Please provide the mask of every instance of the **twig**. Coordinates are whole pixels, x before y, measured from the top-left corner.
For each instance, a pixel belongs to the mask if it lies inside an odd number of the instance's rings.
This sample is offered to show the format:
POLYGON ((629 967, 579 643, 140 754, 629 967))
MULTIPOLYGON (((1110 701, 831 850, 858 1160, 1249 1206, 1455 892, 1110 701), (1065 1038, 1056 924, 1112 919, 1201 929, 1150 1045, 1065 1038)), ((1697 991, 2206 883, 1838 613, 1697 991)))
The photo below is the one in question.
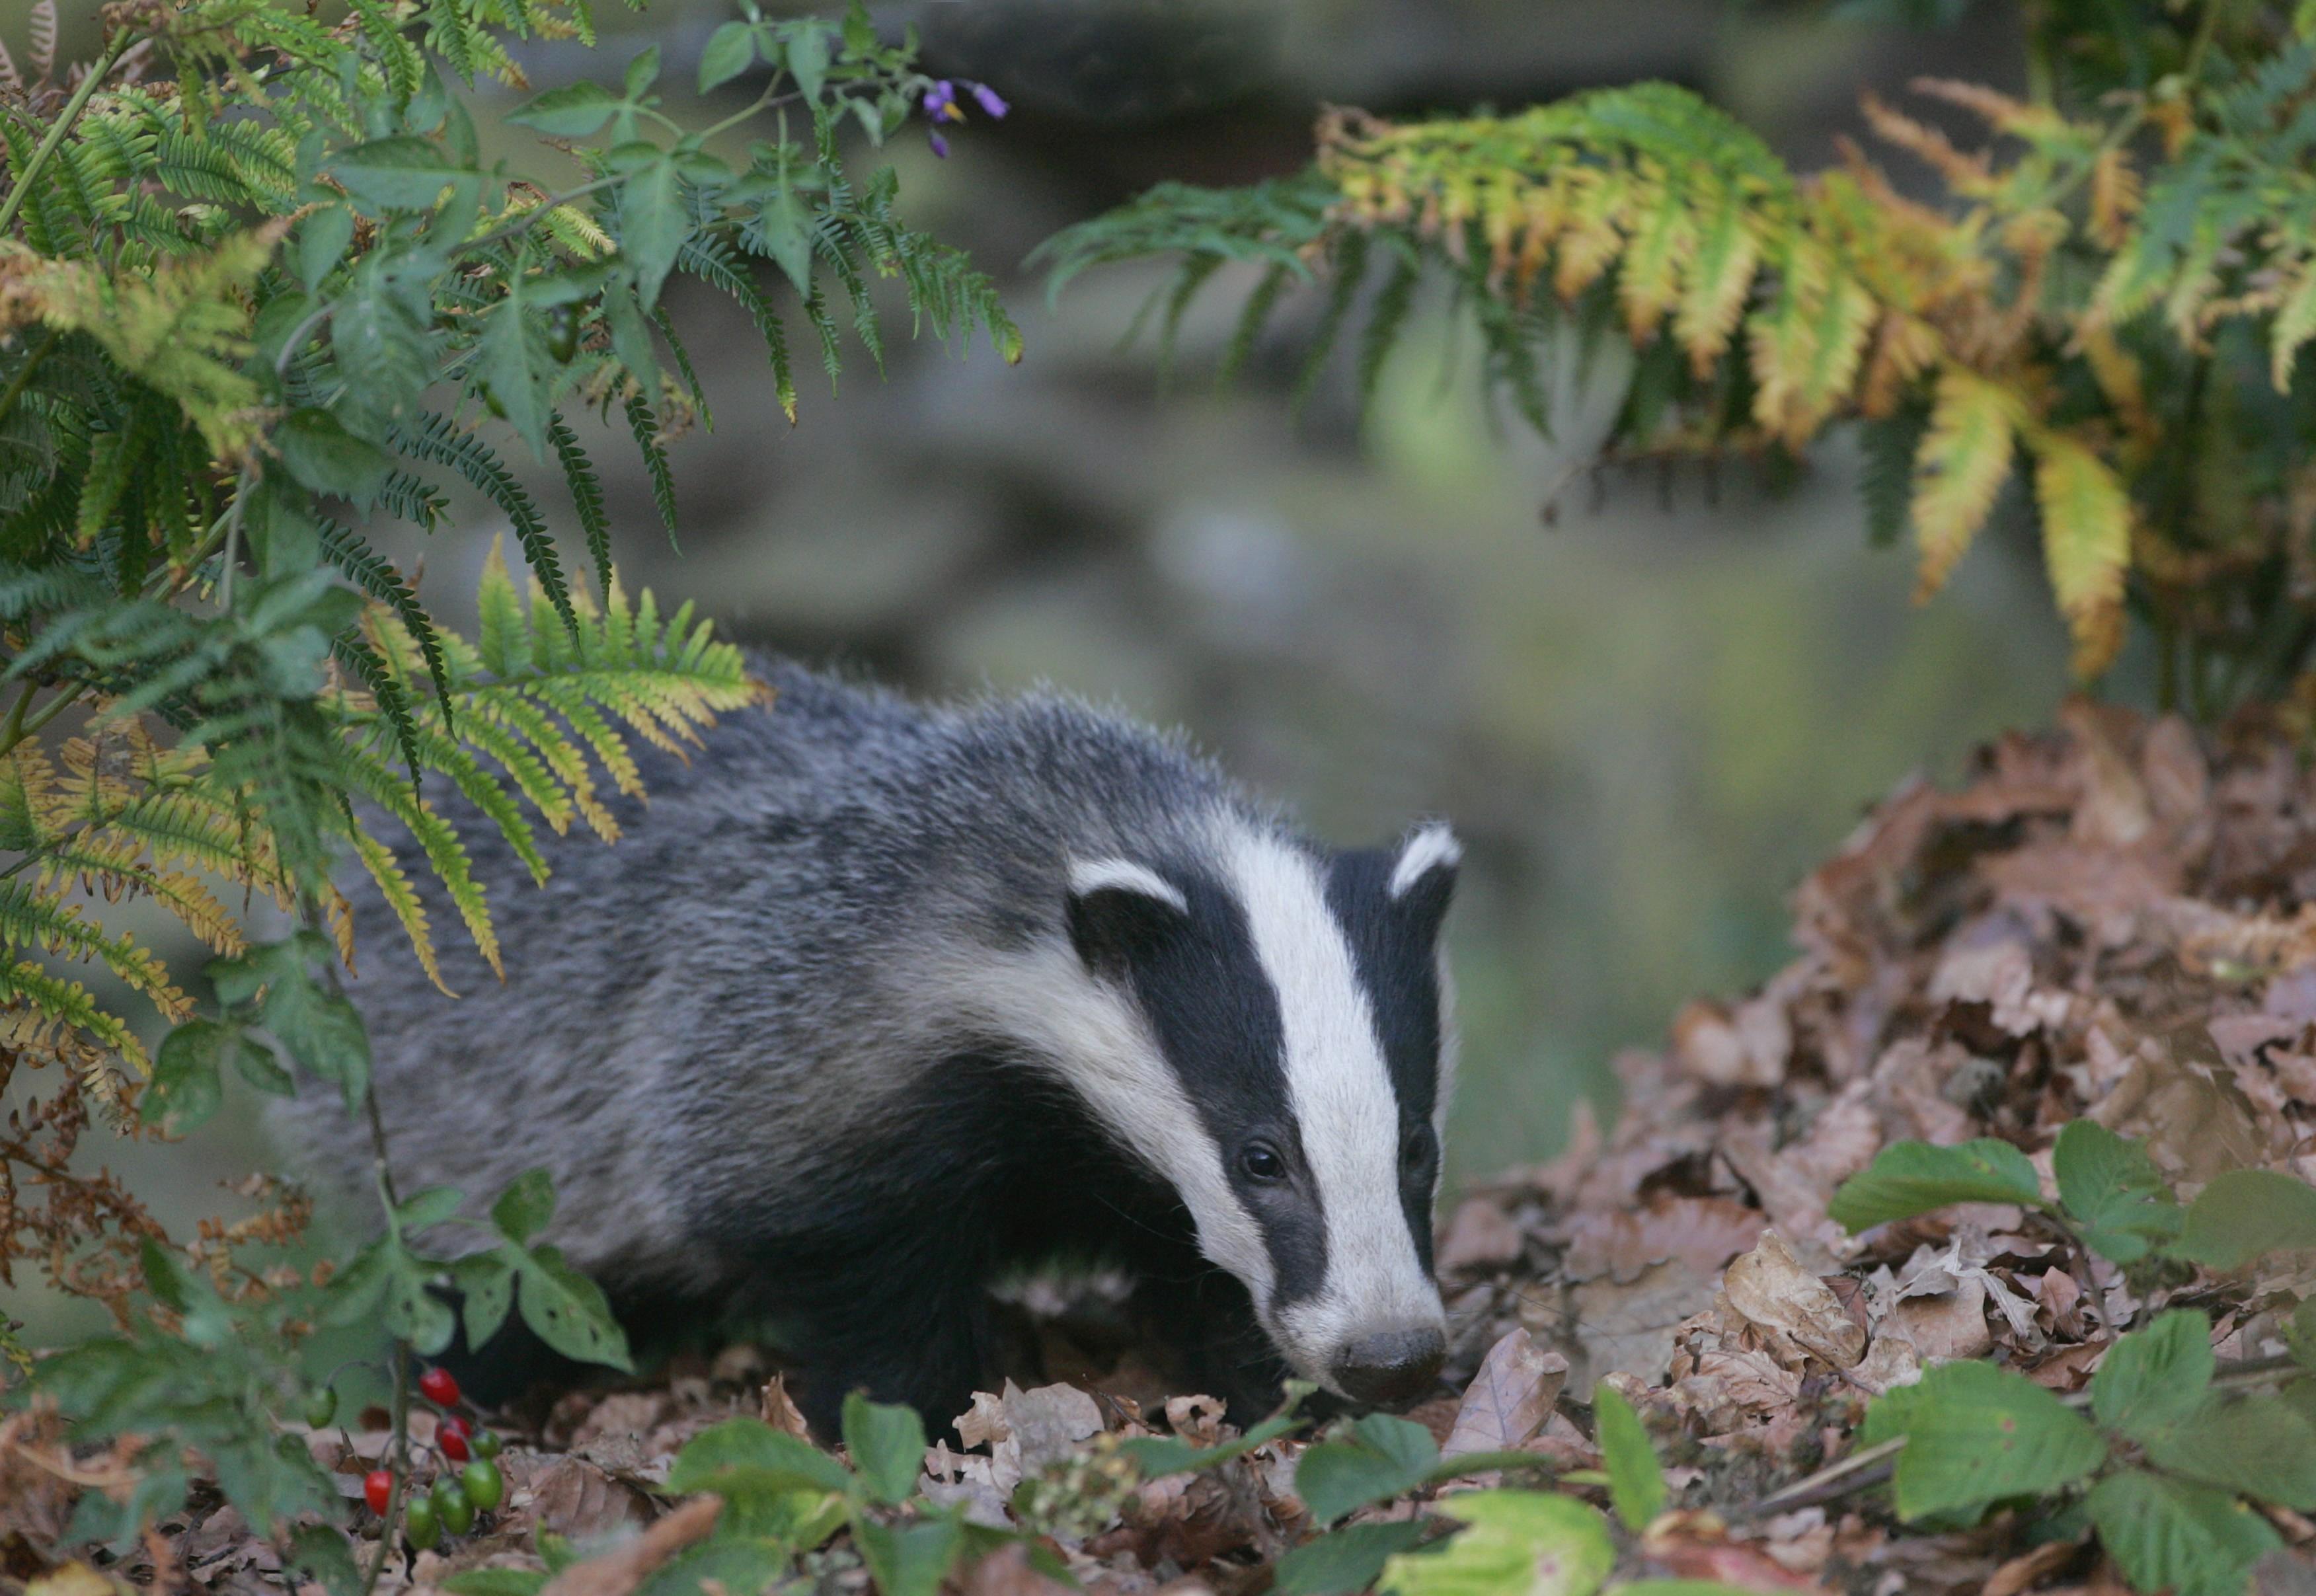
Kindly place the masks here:
POLYGON ((23 169, 4 201, 0 201, 0 234, 4 234, 15 218, 31 188, 32 182, 58 149, 95 92, 129 48, 131 33, 125 31, 108 43, 104 50, 87 73, 23 169))
POLYGON ((1764 1513, 1822 1502, 1877 1483, 1885 1478, 1895 1466, 1875 1467, 1893 1458, 1905 1446, 1908 1439, 1902 1435, 1857 1451, 1751 1504, 1748 1515, 1764 1513))

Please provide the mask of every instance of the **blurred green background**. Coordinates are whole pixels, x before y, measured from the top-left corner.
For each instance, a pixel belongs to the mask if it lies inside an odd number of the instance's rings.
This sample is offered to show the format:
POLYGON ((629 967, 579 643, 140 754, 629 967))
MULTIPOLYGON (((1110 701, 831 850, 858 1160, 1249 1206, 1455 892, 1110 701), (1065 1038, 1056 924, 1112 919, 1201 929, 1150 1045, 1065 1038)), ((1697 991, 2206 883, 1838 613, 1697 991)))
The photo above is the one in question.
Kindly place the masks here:
MULTIPOLYGON (((1623 370, 1603 359, 1546 441, 1489 411, 1443 307, 1428 309, 1362 425, 1341 370, 1298 416, 1286 399, 1313 306, 1297 307, 1231 395, 1206 379, 1245 283, 1218 277, 1187 322, 1171 382, 1149 345, 1118 343, 1156 275, 1095 274, 1050 305, 1023 257, 1045 236, 1162 178, 1243 182, 1301 165, 1323 102, 1397 114, 1534 102, 1596 83, 1669 76, 1718 98, 1804 167, 1830 159, 1865 85, 1896 99, 1917 73, 2014 83, 2011 19, 1998 7, 1935 34, 1787 9, 1688 0, 929 0, 876 7, 880 25, 919 29, 930 70, 990 81, 1017 109, 1001 124, 975 116, 939 162, 913 127, 890 146, 907 215, 969 251, 1005 285, 1028 349, 1020 366, 896 340, 883 379, 856 351, 839 395, 804 377, 799 424, 780 417, 753 331, 728 300, 682 290, 673 300, 714 403, 714 422, 677 446, 682 554, 669 548, 625 436, 602 443, 628 582, 697 601, 732 635, 940 694, 1048 682, 1190 730, 1234 769, 1341 842, 1380 841, 1420 813, 1452 816, 1469 856, 1452 931, 1466 1057, 1450 1154, 1462 1177, 1551 1154, 1580 1094, 1605 1101, 1613 1051, 1654 1041, 1682 999, 1753 984, 1785 959, 1787 894, 1872 801, 1911 771, 1948 772, 1974 740, 2047 716, 2067 686, 2064 643, 2024 539, 1987 538, 1934 606, 1913 608, 1907 553, 1866 548, 1852 459, 1837 444, 1777 493, 1744 465, 1660 475, 1588 470, 1589 443, 1623 370)), ((521 57, 537 86, 617 72, 647 42, 664 51, 672 111, 708 115, 684 90, 729 0, 659 0, 640 18, 601 1, 603 48, 535 47, 521 57)), ((204 1130, 207 1161, 94 1145, 174 1215, 216 1208, 215 1179, 264 1155, 247 1127, 204 1130)), ((422 572, 429 605, 459 625, 497 522, 474 504, 456 533, 370 535, 422 572)), ((505 128, 492 135, 521 171, 561 177, 565 159, 505 128)), ((22 56, 27 0, 0 0, 0 37, 22 56)), ((95 6, 69 4, 66 49, 88 49, 95 6)), ((519 96, 482 92, 475 108, 486 127, 519 96)))

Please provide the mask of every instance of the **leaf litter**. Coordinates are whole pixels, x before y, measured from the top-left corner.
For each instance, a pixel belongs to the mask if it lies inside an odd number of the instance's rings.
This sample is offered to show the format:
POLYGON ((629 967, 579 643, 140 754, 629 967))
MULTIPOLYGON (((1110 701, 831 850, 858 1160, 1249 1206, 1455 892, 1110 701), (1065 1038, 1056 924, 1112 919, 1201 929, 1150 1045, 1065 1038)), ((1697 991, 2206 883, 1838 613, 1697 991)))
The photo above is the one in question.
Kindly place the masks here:
MULTIPOLYGON (((2233 1168, 2316 1178, 2316 782, 2284 727, 2244 723, 2217 736, 2078 701, 2052 732, 1997 741, 1954 790, 1911 781, 1877 807, 1795 896, 1796 958, 1750 995, 1685 1007, 1661 1047, 1617 1058, 1625 1110, 1605 1129, 1581 1104, 1562 1155, 1482 1182, 1445 1209, 1437 1253, 1454 1337, 1443 1386, 1399 1431, 1303 1427, 1190 1473, 1144 1473, 1127 1443, 1151 1437, 1234 1451, 1218 1403, 1166 1388, 1160 1350, 1135 1346, 1056 1292, 1031 1297, 1021 1316, 1018 1378, 983 1395, 925 1454, 920 1493, 978 1526, 1033 1535, 961 1564, 944 1587, 958 1596, 1056 1596, 1066 1574, 1094 1596, 1332 1596, 1382 1581, 1422 1596, 1456 1570, 1406 1549, 1463 1520, 1456 1557, 1483 1560, 1530 1493, 1491 1493, 1522 1456, 1557 1474, 1556 1492, 1605 1511, 1634 1431, 1600 1426, 1611 1391, 1661 1462, 1664 1493, 1617 1541, 1617 1578, 1712 1581, 1736 1591, 2119 1593, 2129 1587, 2084 1529, 2038 1539, 2009 1507, 1964 1529, 1902 1524, 1891 1510, 1887 1451, 1860 1439, 1868 1402, 1958 1360, 1990 1360, 2079 1405, 2109 1345, 2171 1306, 2206 1313, 2221 1359, 2275 1358, 2307 1279, 2286 1266, 2133 1278, 2044 1217, 2060 1128, 2080 1118, 2143 1142, 2157 1173, 2184 1198, 2233 1168), (1916 1139, 1964 1156, 1982 1137, 2003 1144, 1980 1200, 1849 1231, 1834 1218, 1835 1193, 1893 1143, 1916 1139)), ((803 1436, 788 1379, 768 1355, 738 1346, 622 1390, 571 1392, 529 1426, 506 1423, 507 1500, 471 1535, 440 1551, 389 1555, 379 1591, 431 1592, 460 1574, 539 1569, 542 1538, 562 1537, 578 1554, 546 1587, 552 1596, 673 1596, 661 1566, 713 1526, 715 1497, 678 1498, 665 1484, 685 1442, 737 1414, 803 1436)), ((206 1485, 137 1545, 113 1553, 67 1540, 73 1496, 134 1472, 135 1443, 75 1451, 38 1410, 0 1419, 0 1592, 90 1596, 132 1587, 231 1593, 283 1589, 282 1556, 206 1485)), ((2316 1522, 2283 1507, 2263 1510, 2285 1547, 2255 1569, 2257 1592, 2316 1591, 2316 1522)), ((376 1425, 304 1438, 351 1500, 387 1445, 376 1425)), ((802 1564, 815 1596, 872 1589, 843 1532, 802 1564)), ((358 1555, 374 1548, 377 1520, 354 1505, 358 1555)), ((713 1578, 705 1596, 753 1596, 713 1578)))

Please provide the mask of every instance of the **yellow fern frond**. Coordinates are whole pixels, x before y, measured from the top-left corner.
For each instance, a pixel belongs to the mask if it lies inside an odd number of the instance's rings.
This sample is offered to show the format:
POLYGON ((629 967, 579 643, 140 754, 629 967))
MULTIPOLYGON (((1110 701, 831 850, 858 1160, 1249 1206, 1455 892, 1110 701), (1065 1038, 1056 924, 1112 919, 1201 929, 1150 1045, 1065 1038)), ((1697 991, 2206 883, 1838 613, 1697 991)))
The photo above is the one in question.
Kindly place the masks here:
POLYGON ((2289 392, 2294 364, 2302 346, 2316 336, 2316 254, 2301 259, 2277 308, 2270 340, 2272 384, 2279 393, 2289 392))
POLYGON ((83 961, 101 963, 174 1022, 191 1016, 194 1007, 192 1000, 171 982, 165 967, 150 950, 138 945, 129 932, 111 935, 83 916, 78 907, 20 879, 0 881, 0 950, 37 950, 83 961))
POLYGON ((1752 286, 1759 262, 1759 246, 1748 224, 1741 198, 1733 190, 1724 194, 1720 207, 1704 230, 1685 275, 1673 334, 1690 356, 1692 371, 1702 379, 1727 350, 1752 286))
POLYGON ((2074 637, 2076 671, 2084 677, 2098 674, 2111 662, 2122 635, 2124 584, 2130 556, 2132 513, 2128 493, 2119 477, 2094 451, 2073 438, 2036 429, 2026 439, 2035 458, 2035 494, 2041 518, 2046 566, 2055 597, 2074 637))
POLYGON ((2105 148, 2094 162, 2090 183, 2087 227, 2093 242, 2110 251, 2120 249, 2128 238, 2128 224, 2140 210, 2142 192, 2141 176, 2123 148, 2119 146, 2105 148))
POLYGON ((58 1032, 82 1032, 115 1055, 140 1075, 150 1076, 150 1059, 127 1021, 103 1008, 82 984, 51 973, 34 962, 0 958, 0 1046, 13 1049, 43 1048, 58 1032))
POLYGON ((429 979, 448 996, 457 997, 442 978, 428 915, 421 900, 392 850, 359 825, 351 834, 357 856, 379 888, 381 896, 403 929, 420 964, 429 979))
POLYGON ((2010 470, 2018 426, 2023 419, 2017 397, 2002 385, 1962 367, 1948 367, 1937 379, 1929 426, 1916 456, 1916 482, 1910 509, 1920 551, 1916 598, 1927 599, 1941 586, 1986 520, 2010 470))

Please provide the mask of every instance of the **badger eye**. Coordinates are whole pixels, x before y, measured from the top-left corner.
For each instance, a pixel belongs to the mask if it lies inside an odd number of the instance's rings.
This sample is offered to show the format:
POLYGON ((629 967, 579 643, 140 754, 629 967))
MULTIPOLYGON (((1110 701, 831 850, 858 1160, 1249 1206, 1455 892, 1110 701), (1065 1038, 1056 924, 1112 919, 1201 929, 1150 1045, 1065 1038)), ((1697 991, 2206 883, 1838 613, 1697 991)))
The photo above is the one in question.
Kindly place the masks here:
POLYGON ((1286 1180, 1287 1172, 1284 1159, 1277 1150, 1267 1143, 1257 1142, 1250 1145, 1242 1153, 1240 1161, 1242 1168, 1249 1178, 1259 1182, 1269 1183, 1286 1180))

